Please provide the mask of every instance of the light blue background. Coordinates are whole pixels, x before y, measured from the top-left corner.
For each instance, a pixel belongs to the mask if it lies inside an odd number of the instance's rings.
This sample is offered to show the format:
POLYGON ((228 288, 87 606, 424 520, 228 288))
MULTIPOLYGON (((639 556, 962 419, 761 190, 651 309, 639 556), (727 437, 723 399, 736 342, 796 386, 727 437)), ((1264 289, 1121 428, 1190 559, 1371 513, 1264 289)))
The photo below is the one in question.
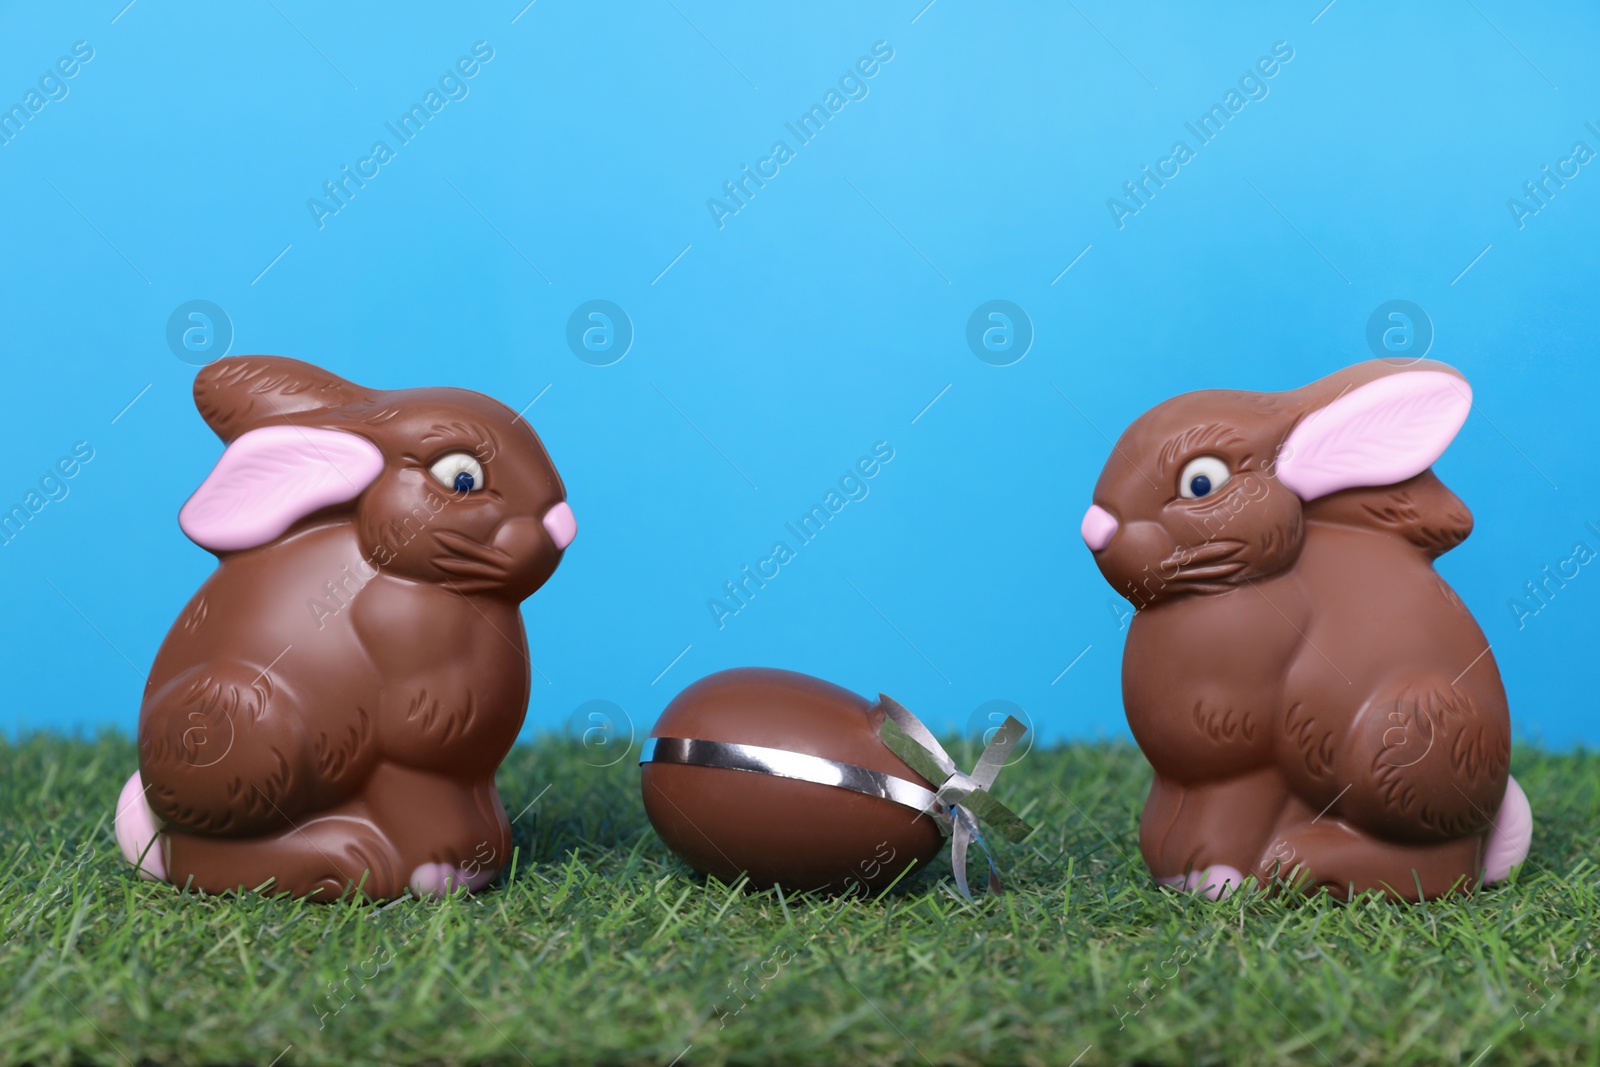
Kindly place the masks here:
POLYGON ((685 0, 406 5, 108 2, 9 6, 0 17, 0 101, 10 105, 80 39, 96 56, 0 153, 0 341, 8 398, 0 502, 18 504, 48 466, 84 439, 96 457, 0 554, 5 593, 0 660, 10 729, 134 728, 143 674, 173 617, 214 564, 177 530, 176 511, 221 452, 189 399, 193 370, 167 349, 166 319, 184 300, 211 299, 231 315, 234 353, 292 354, 378 388, 456 383, 527 409, 566 480, 581 532, 555 579, 524 607, 536 666, 528 731, 558 728, 589 700, 613 701, 644 731, 672 694, 703 673, 740 664, 782 665, 897 698, 937 726, 958 727, 993 699, 1021 704, 1045 739, 1124 734, 1118 676, 1123 630, 1076 528, 1109 443, 1134 416, 1169 395, 1200 387, 1290 388, 1365 357, 1368 314, 1390 298, 1416 301, 1433 319, 1433 355, 1465 371, 1479 403, 1438 471, 1476 513, 1477 533, 1440 566, 1484 624, 1507 681, 1519 735, 1554 745, 1600 741, 1594 624, 1600 568, 1586 567, 1520 628, 1509 603, 1581 541, 1600 549, 1594 453, 1600 164, 1590 164, 1519 230, 1506 202, 1600 123, 1599 16, 1575 2, 1529 10, 1498 0, 1391 8, 1359 0, 1148 11, 1108 3, 991 5, 949 0, 775 8, 685 0), (469 87, 320 231, 306 204, 480 39, 496 51, 469 87), (896 458, 721 631, 706 604, 881 439, 896 458), (1121 231, 1105 203, 1170 145, 1279 40, 1294 60, 1121 231), (856 100, 719 231, 706 204, 881 40, 895 53, 856 100), (1027 357, 1007 368, 980 362, 963 339, 969 313, 990 298, 1026 308, 1037 336, 1027 357), (564 341, 568 314, 591 298, 625 307, 637 335, 629 354, 609 368, 579 361, 564 341))

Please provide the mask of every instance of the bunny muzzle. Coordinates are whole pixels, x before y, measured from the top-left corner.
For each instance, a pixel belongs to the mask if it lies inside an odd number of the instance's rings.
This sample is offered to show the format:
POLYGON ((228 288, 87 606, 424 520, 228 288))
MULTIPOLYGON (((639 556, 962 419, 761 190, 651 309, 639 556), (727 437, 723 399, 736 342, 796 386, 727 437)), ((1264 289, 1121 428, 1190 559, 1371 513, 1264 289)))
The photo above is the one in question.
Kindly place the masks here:
POLYGON ((433 557, 433 565, 448 577, 447 584, 456 591, 526 598, 547 582, 577 533, 576 519, 568 503, 559 502, 538 519, 518 515, 501 521, 486 542, 458 531, 442 530, 432 536, 439 553, 433 557))
POLYGON ((1161 522, 1145 520, 1122 521, 1100 504, 1091 504, 1080 526, 1083 539, 1094 555, 1095 562, 1110 585, 1140 608, 1174 595, 1223 592, 1250 570, 1247 544, 1236 539, 1215 539, 1186 543, 1175 539, 1171 531, 1161 522))

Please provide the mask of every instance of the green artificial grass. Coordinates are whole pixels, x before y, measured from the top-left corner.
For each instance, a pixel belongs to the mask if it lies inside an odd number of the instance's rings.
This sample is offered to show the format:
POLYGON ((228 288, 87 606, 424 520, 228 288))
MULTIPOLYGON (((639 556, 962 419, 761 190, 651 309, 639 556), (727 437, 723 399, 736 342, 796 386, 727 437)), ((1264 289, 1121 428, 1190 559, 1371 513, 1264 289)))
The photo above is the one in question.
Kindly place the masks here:
POLYGON ((872 901, 840 901, 751 892, 694 877, 653 835, 639 801, 634 763, 593 768, 578 745, 558 740, 517 748, 500 775, 502 793, 516 820, 516 869, 478 897, 387 906, 312 905, 254 895, 204 898, 133 878, 119 859, 109 826, 114 800, 135 759, 127 739, 0 742, 2 1061, 47 1064, 407 1064, 414 1063, 875 1064, 1571 1064, 1600 1062, 1595 953, 1600 877, 1592 856, 1600 811, 1600 757, 1519 751, 1513 765, 1538 818, 1534 853, 1515 882, 1466 898, 1417 906, 1366 898, 1350 905, 1241 894, 1220 903, 1153 888, 1138 858, 1135 828, 1149 773, 1137 750, 1120 744, 1038 748, 1002 774, 996 793, 1040 828, 1024 845, 998 845, 1008 893, 968 904, 953 893, 947 859, 872 901))

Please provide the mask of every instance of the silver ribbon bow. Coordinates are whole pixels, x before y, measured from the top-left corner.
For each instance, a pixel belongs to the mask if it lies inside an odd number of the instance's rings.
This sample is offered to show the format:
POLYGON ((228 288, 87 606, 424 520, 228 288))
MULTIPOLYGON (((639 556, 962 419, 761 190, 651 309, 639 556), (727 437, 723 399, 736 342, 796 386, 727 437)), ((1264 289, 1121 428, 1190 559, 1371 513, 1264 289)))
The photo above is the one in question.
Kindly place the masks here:
POLYGON ((968 847, 974 841, 984 853, 988 866, 988 886, 991 894, 1002 891, 998 870, 977 823, 980 818, 1013 842, 1021 842, 1034 829, 988 792, 1027 727, 1010 715, 988 741, 971 773, 963 773, 927 727, 910 711, 882 693, 879 702, 887 717, 879 733, 886 746, 920 775, 936 785, 935 801, 926 811, 952 841, 952 864, 957 888, 968 901, 972 899, 965 872, 968 847))

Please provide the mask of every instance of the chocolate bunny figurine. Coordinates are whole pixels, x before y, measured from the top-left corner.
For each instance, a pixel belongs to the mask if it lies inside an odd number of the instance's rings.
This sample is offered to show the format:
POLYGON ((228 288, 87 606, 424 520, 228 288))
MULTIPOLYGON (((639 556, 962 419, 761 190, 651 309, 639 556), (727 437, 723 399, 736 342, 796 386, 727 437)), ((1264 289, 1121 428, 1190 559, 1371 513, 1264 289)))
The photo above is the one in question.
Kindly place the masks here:
POLYGON ((1105 578, 1135 606, 1122 664, 1124 703, 1132 732, 1156 774, 1139 826, 1143 858, 1158 881, 1220 896, 1247 878, 1344 895, 1369 889, 1415 901, 1502 879, 1527 856, 1533 823, 1526 796, 1508 774, 1510 731, 1505 693, 1485 635, 1431 562, 1469 536, 1472 515, 1429 469, 1459 430, 1471 406, 1471 388, 1453 368, 1430 361, 1403 368, 1373 360, 1287 393, 1206 390, 1171 399, 1137 419, 1121 437, 1097 483, 1081 532, 1105 578))
POLYGON ((123 789, 114 826, 123 855, 147 877, 214 893, 273 881, 270 891, 331 901, 354 891, 374 900, 479 888, 510 860, 510 827, 493 778, 524 720, 530 686, 528 650, 518 604, 551 577, 577 528, 560 479, 533 429, 508 408, 481 394, 458 389, 368 390, 306 363, 272 356, 226 358, 201 369, 194 383, 196 407, 227 448, 178 517, 184 532, 221 562, 184 609, 157 654, 145 691, 139 726, 139 769, 123 789))

